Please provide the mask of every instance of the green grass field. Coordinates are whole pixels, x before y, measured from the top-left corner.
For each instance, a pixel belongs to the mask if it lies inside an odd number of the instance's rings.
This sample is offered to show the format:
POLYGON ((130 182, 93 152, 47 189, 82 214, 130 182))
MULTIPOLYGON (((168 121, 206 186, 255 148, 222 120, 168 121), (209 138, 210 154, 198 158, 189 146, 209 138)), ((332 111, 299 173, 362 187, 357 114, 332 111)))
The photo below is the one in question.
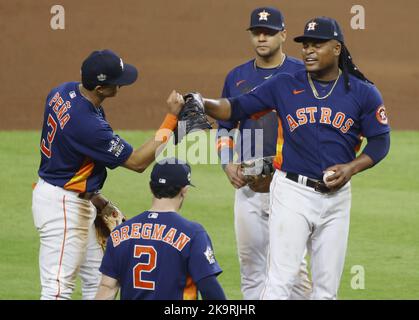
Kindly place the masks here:
MULTIPOLYGON (((376 167, 353 178, 352 183, 353 196, 349 245, 340 290, 340 299, 419 299, 419 132, 393 132, 391 151, 387 158, 376 167), (351 284, 355 275, 350 272, 354 266, 362 266, 365 273, 365 289, 352 289, 351 284)), ((0 177, 2 184, 0 195, 1 229, 0 238, 0 299, 38 299, 40 290, 38 263, 38 235, 33 224, 31 209, 31 184, 36 181, 39 162, 39 132, 0 132, 0 177)), ((185 217, 202 223, 212 238, 217 259, 224 271, 219 278, 229 299, 241 299, 239 270, 233 226, 233 189, 218 165, 193 165, 192 181, 198 188, 192 188, 182 210, 185 217)), ((103 193, 117 203, 128 218, 149 208, 151 198, 148 189, 149 169, 143 175, 121 168, 110 171, 103 193)), ((151 132, 138 132, 127 131, 119 133, 136 147, 151 136, 151 132)), ((73 297, 80 300, 79 285, 73 297)))

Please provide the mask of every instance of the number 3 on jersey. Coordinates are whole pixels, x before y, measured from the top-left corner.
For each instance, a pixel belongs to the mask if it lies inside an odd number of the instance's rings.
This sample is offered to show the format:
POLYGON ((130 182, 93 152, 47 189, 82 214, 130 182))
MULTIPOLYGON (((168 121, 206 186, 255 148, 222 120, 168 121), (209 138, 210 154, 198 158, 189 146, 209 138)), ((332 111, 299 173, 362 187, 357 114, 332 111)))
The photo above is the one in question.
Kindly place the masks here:
POLYGON ((143 272, 151 273, 156 267, 157 257, 157 253, 153 246, 149 246, 135 245, 134 252, 134 257, 139 258, 143 255, 148 255, 148 263, 139 263, 134 267, 133 272, 133 276, 134 288, 138 289, 149 290, 155 290, 155 281, 146 281, 141 278, 143 272))
POLYGON ((52 128, 52 131, 47 133, 47 137, 48 147, 46 144, 45 139, 42 139, 41 144, 41 151, 46 157, 51 158, 51 147, 53 140, 54 140, 57 129, 57 123, 51 115, 50 113, 48 116, 47 126, 52 128))

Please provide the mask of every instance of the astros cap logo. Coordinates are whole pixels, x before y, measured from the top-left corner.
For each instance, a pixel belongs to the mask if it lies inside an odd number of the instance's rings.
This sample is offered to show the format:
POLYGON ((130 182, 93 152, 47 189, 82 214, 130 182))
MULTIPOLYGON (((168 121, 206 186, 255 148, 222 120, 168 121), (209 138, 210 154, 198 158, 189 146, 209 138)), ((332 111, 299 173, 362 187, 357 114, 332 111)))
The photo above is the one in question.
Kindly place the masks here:
POLYGON ((270 16, 270 13, 269 13, 264 10, 262 12, 258 13, 259 17, 259 21, 263 21, 262 20, 268 21, 268 16, 270 16))
POLYGON ((313 22, 308 23, 308 26, 307 31, 313 30, 314 32, 316 25, 317 27, 317 23, 313 21, 313 22))

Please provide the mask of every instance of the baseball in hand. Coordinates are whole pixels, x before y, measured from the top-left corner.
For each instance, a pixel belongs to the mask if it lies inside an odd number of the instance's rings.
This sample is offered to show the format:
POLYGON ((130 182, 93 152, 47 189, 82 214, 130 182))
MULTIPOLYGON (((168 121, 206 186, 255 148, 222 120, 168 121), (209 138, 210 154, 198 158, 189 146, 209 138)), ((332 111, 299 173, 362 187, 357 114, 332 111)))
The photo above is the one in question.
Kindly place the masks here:
POLYGON ((336 172, 334 171, 328 170, 330 171, 326 171, 323 176, 323 181, 327 186, 330 182, 326 180, 326 178, 334 174, 336 172))

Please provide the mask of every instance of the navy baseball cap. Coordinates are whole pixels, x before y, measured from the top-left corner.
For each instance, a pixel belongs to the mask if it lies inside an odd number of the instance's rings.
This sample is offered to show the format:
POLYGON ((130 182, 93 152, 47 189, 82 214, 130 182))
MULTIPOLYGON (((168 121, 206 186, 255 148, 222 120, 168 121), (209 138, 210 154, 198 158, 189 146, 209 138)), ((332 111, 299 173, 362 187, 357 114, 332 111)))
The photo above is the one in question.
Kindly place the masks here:
POLYGON ((251 14, 250 27, 246 30, 251 30, 258 27, 263 27, 280 31, 284 30, 285 27, 284 20, 282 13, 278 9, 271 7, 262 7, 254 10, 251 14))
POLYGON ((344 37, 341 29, 336 20, 332 18, 326 17, 317 17, 310 20, 306 23, 303 36, 294 37, 294 42, 301 42, 305 41, 309 39, 330 40, 334 39, 344 44, 344 37))
POLYGON ((191 182, 191 169, 189 165, 185 162, 176 158, 166 158, 156 163, 154 166, 150 177, 152 182, 158 185, 167 186, 178 186, 183 187, 187 185, 195 186, 191 182))
POLYGON ((82 65, 81 70, 82 84, 87 83, 93 87, 100 85, 117 85, 122 86, 132 84, 137 80, 138 72, 134 66, 124 63, 120 57, 110 50, 104 50, 100 51, 94 51, 85 59, 82 65))

